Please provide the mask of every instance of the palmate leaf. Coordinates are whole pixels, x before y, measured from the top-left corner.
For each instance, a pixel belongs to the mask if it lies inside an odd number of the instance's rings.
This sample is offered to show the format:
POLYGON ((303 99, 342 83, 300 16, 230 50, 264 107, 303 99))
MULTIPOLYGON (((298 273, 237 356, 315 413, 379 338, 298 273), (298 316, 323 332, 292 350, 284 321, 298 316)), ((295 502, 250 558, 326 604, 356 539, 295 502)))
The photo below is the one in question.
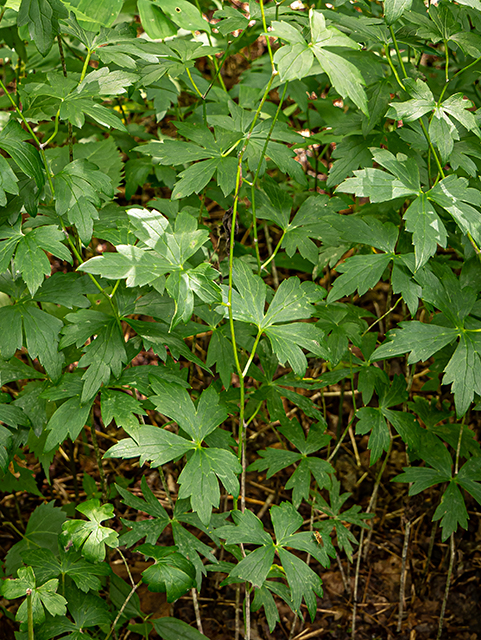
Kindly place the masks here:
POLYGON ((366 520, 375 516, 372 514, 360 514, 361 507, 357 505, 343 511, 341 510, 345 502, 352 494, 348 492, 340 494, 340 483, 333 475, 331 485, 329 489, 329 500, 330 504, 318 493, 315 498, 315 506, 322 512, 329 516, 329 521, 316 526, 321 532, 323 539, 329 538, 331 531, 335 529, 339 547, 345 551, 350 561, 352 561, 353 549, 353 544, 357 544, 357 540, 349 529, 343 524, 344 522, 364 528, 368 528, 366 520))
POLYGON ((241 471, 241 466, 236 456, 232 453, 223 449, 201 447, 195 449, 179 477, 178 481, 180 485, 179 498, 190 498, 192 508, 198 515, 202 523, 208 524, 211 517, 212 508, 218 508, 220 503, 220 493, 218 480, 220 480, 228 492, 236 498, 239 494, 239 484, 238 475, 241 471))
POLYGON ((322 344, 323 333, 314 325, 302 323, 280 324, 275 323, 308 318, 313 314, 310 293, 296 278, 287 279, 282 282, 272 301, 265 316, 264 311, 266 295, 266 286, 260 277, 254 275, 248 265, 240 259, 234 262, 234 282, 237 288, 233 293, 232 301, 233 317, 238 320, 255 324, 260 332, 267 335, 280 363, 289 362, 297 375, 302 376, 307 366, 307 360, 301 348, 305 348, 320 356, 326 355, 326 351, 322 344))
POLYGON ((387 24, 391 25, 402 16, 404 12, 410 10, 413 0, 385 0, 384 5, 384 16, 387 24))
POLYGON ((48 433, 45 445, 45 452, 51 451, 55 449, 69 437, 74 442, 87 422, 91 411, 92 401, 82 404, 80 394, 70 397, 70 398, 58 407, 51 417, 46 427, 48 433))
POLYGON ((205 640, 206 636, 183 621, 176 618, 168 617, 163 617, 153 621, 154 628, 163 640, 205 640))
POLYGON ((110 198, 114 196, 111 180, 92 163, 82 159, 78 159, 69 164, 59 173, 55 177, 55 186, 56 196, 55 205, 57 213, 62 216, 67 215, 69 222, 75 225, 83 242, 88 245, 92 236, 93 228, 93 220, 98 218, 97 208, 101 203, 99 192, 110 198))
POLYGON ((470 287, 461 288, 457 279, 449 269, 439 269, 440 279, 429 271, 419 272, 419 280, 423 286, 423 298, 440 309, 445 320, 443 324, 426 324, 415 321, 400 323, 398 328, 389 333, 387 341, 377 349, 371 358, 373 361, 410 352, 409 363, 427 360, 439 350, 455 341, 459 337, 460 339, 455 351, 444 369, 443 384, 452 384, 457 415, 461 416, 465 413, 480 388, 479 365, 480 349, 478 335, 479 321, 468 316, 475 302, 475 295, 470 287))
POLYGON ((6 159, 2 156, 0 156, 0 206, 5 207, 7 203, 7 193, 14 194, 18 194, 19 192, 17 182, 18 184, 18 179, 6 159))
MULTIPOLYGON (((258 548, 241 560, 229 573, 229 577, 238 578, 250 582, 256 587, 262 587, 271 568, 275 553, 279 555, 292 595, 292 608, 297 611, 300 607, 303 598, 306 603, 312 620, 316 610, 316 601, 315 594, 322 595, 322 582, 319 576, 301 559, 287 551, 284 547, 293 548, 309 553, 325 566, 329 566, 329 558, 324 548, 318 545, 310 532, 296 533, 304 521, 292 504, 285 502, 278 506, 272 507, 270 511, 276 538, 276 545, 264 529, 262 522, 251 511, 240 512, 235 510, 231 514, 235 525, 225 525, 215 530, 218 536, 225 539, 227 544, 256 544, 258 548)), ((335 555, 333 548, 331 553, 335 555)))
POLYGON ((60 320, 38 308, 36 304, 27 302, 23 304, 18 304, 0 308, 0 322, 4 329, 0 333, 0 351, 3 358, 8 359, 14 356, 17 349, 22 347, 23 342, 22 327, 27 349, 31 358, 38 358, 51 379, 55 381, 60 377, 63 360, 63 354, 58 352, 58 336, 63 324, 60 320))
POLYGON ((308 45, 299 31, 289 23, 276 21, 272 23, 273 34, 290 44, 280 48, 275 54, 274 60, 277 64, 282 81, 289 81, 303 78, 308 75, 316 59, 322 69, 328 76, 335 90, 344 98, 349 97, 362 112, 368 113, 367 99, 363 86, 365 82, 363 76, 354 64, 330 50, 331 47, 340 47, 356 49, 360 46, 334 26, 326 26, 324 15, 319 11, 311 10, 309 15, 311 34, 311 41, 308 45))
POLYGON ((248 467, 249 471, 262 471, 267 470, 266 478, 270 478, 276 473, 288 466, 295 463, 299 463, 296 469, 289 479, 285 487, 287 489, 293 489, 293 504, 297 508, 303 499, 309 499, 312 473, 320 489, 330 485, 330 474, 334 472, 331 465, 317 456, 312 457, 308 455, 315 453, 329 442, 330 437, 324 434, 325 426, 319 423, 315 423, 311 426, 306 439, 300 424, 295 420, 288 421, 284 419, 280 431, 301 453, 279 449, 271 448, 257 452, 262 456, 248 467))
POLYGON ((221 302, 221 290, 214 281, 220 274, 210 265, 204 262, 192 268, 188 261, 208 240, 208 231, 198 229, 197 220, 186 212, 179 212, 173 228, 164 216, 157 211, 148 211, 144 209, 130 209, 128 214, 137 236, 148 248, 142 248, 131 245, 117 245, 117 253, 104 253, 89 260, 81 266, 81 270, 113 279, 125 278, 128 287, 142 286, 150 284, 161 293, 166 289, 175 302, 175 312, 171 321, 172 328, 181 322, 187 322, 192 315, 194 303, 194 293, 203 301, 208 303, 221 302), (163 277, 170 273, 167 280, 163 277))
POLYGON ((33 567, 38 582, 42 583, 53 578, 69 576, 80 590, 86 593, 91 590, 98 591, 101 587, 101 583, 98 577, 109 574, 109 568, 104 564, 94 564, 82 558, 80 553, 72 549, 65 551, 59 546, 59 554, 58 558, 50 549, 35 549, 22 553, 22 559, 25 564, 33 567))
POLYGON ((101 410, 102 420, 106 428, 114 419, 118 428, 123 428, 130 434, 130 430, 135 431, 139 424, 138 418, 135 415, 147 415, 139 401, 134 397, 126 393, 110 389, 104 389, 101 394, 101 410))
POLYGON ((86 633, 85 629, 101 625, 108 625, 112 623, 108 606, 106 601, 93 593, 84 593, 71 584, 65 591, 65 595, 68 601, 68 609, 74 621, 66 617, 57 616, 54 620, 47 620, 38 630, 39 637, 48 639, 56 637, 60 634, 69 633, 67 637, 71 640, 84 640, 86 633))
POLYGON ((66 318, 70 324, 64 327, 61 343, 62 348, 74 344, 79 348, 95 333, 94 339, 84 349, 84 354, 77 365, 81 368, 88 367, 82 378, 84 385, 80 401, 83 404, 93 399, 102 384, 106 385, 109 381, 112 373, 118 379, 122 370, 122 365, 127 362, 127 356, 124 339, 120 331, 118 321, 115 317, 93 310, 81 309, 75 313, 67 314, 66 318))
POLYGON ((66 547, 74 546, 76 550, 81 550, 83 556, 88 560, 92 562, 103 562, 106 553, 105 546, 113 548, 118 547, 118 533, 112 529, 101 525, 102 521, 109 519, 113 517, 113 506, 109 504, 101 505, 99 499, 92 499, 76 507, 77 510, 88 518, 87 522, 83 520, 69 520, 62 525, 62 533, 58 540, 66 547))
POLYGON ((0 261, 0 268, 6 269, 15 252, 14 261, 15 269, 20 272, 32 296, 33 296, 44 281, 45 277, 51 274, 51 266, 45 250, 72 264, 72 256, 63 243, 64 233, 54 225, 40 226, 25 233, 21 228, 19 220, 14 226, 4 225, 0 228, 0 245, 4 251, 0 261))
POLYGON ((411 450, 417 451, 419 447, 420 429, 419 425, 411 414, 390 409, 390 407, 397 406, 407 400, 405 381, 401 376, 395 376, 390 387, 385 375, 375 378, 374 385, 379 395, 379 407, 363 407, 358 410, 356 415, 360 419, 356 426, 356 433, 363 435, 371 431, 368 447, 371 451, 370 461, 371 465, 379 459, 383 451, 388 451, 391 440, 391 434, 387 422, 390 422, 411 450))
POLYGON ((161 428, 143 425, 135 435, 136 439, 130 438, 126 438, 122 440, 109 449, 104 455, 105 458, 112 458, 117 457, 126 459, 140 457, 140 464, 150 461, 153 466, 160 466, 173 459, 184 455, 186 452, 195 448, 195 444, 176 434, 161 428))
POLYGON ((116 485, 117 490, 123 499, 123 503, 137 510, 148 514, 151 518, 135 522, 132 522, 122 518, 121 520, 124 525, 129 527, 132 530, 121 535, 119 543, 130 547, 141 539, 145 537, 146 543, 155 544, 170 520, 169 516, 158 500, 154 495, 148 486, 145 476, 142 476, 141 483, 142 492, 145 500, 139 498, 120 486, 116 485))
MULTIPOLYGON (((53 616, 60 616, 65 615, 67 602, 65 598, 56 593, 59 581, 56 579, 52 579, 37 587, 34 571, 31 567, 21 567, 18 571, 18 579, 6 579, 2 585, 1 592, 6 599, 14 599, 19 597, 23 597, 30 593, 33 620, 34 624, 38 625, 45 621, 45 609, 53 616)), ((26 599, 18 609, 15 618, 21 622, 27 622, 28 614, 28 607, 26 599)))
POLYGON ((203 391, 196 406, 192 401, 187 391, 178 385, 172 384, 158 380, 153 380, 151 385, 156 395, 150 397, 156 408, 160 412, 176 421, 183 430, 192 438, 195 443, 199 444, 226 419, 228 415, 224 406, 219 404, 219 396, 213 388, 209 387, 203 391))
POLYGON ((327 299, 328 304, 353 293, 356 289, 361 296, 378 283, 393 257, 393 254, 386 253, 382 254, 377 253, 370 255, 356 255, 349 258, 335 269, 343 274, 336 279, 327 299))

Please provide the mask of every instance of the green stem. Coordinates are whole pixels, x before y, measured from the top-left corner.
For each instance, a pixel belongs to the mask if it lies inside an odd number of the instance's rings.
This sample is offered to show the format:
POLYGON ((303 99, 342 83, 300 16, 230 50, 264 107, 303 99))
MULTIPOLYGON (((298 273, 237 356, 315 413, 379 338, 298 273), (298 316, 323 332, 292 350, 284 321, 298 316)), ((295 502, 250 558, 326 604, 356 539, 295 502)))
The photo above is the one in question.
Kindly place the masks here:
POLYGON ((262 335, 262 330, 260 329, 259 328, 252 350, 251 354, 248 360, 242 373, 242 377, 244 378, 247 376, 249 368, 252 362, 260 339, 262 335))
POLYGON ((271 256, 261 265, 261 269, 265 269, 267 266, 275 257, 282 244, 284 238, 286 234, 287 230, 284 230, 282 235, 271 256))
POLYGON ((87 49, 87 55, 84 61, 79 84, 82 83, 85 77, 90 59, 91 55, 93 51, 89 49, 87 49))
POLYGON ((394 32, 392 25, 390 25, 389 30, 390 28, 390 32, 397 55, 397 57, 403 73, 403 77, 406 78, 407 76, 406 70, 403 62, 398 44, 394 32))
POLYGON ((447 80, 445 86, 444 86, 438 102, 438 104, 442 101, 448 85, 448 83, 452 81, 467 70, 474 66, 480 62, 481 62, 481 57, 478 57, 477 59, 465 67, 456 72, 451 79, 447 80))
POLYGON ((255 174, 251 184, 251 197, 252 219, 252 224, 256 257, 258 265, 258 273, 260 276, 262 267, 258 243, 258 237, 256 213, 256 209, 255 186, 262 166, 269 141, 281 110, 284 99, 287 91, 288 83, 285 83, 283 92, 279 104, 267 135, 255 174))
POLYGON ((445 79, 446 87, 449 80, 449 53, 448 44, 447 40, 444 40, 445 52, 445 79))
MULTIPOLYGON (((235 231, 239 196, 242 183, 242 160, 246 149, 249 143, 251 135, 273 82, 274 74, 272 74, 264 92, 262 99, 255 114, 242 149, 239 154, 236 177, 234 200, 232 211, 232 223, 230 239, 229 260, 228 293, 228 307, 229 321, 235 366, 239 377, 240 397, 239 423, 238 442, 238 457, 241 463, 244 462, 245 442, 244 444, 245 432, 244 414, 245 408, 245 390, 244 377, 238 356, 232 307, 233 279, 233 266, 235 239, 235 231)), ((241 481, 241 486, 245 486, 245 465, 244 463, 241 481)), ((237 500, 234 500, 234 508, 237 508, 237 500)), ((241 502, 244 503, 244 497, 241 495, 241 502)))
POLYGON ((463 432, 466 416, 466 414, 464 414, 460 427, 460 432, 457 445, 455 463, 455 475, 457 475, 459 471, 459 467, 460 453, 462 441, 463 432))
POLYGON ((202 100, 204 100, 204 96, 197 86, 188 67, 186 67, 186 72, 192 84, 194 89, 198 95, 202 100))
POLYGON ((32 595, 32 589, 27 589, 27 614, 28 636, 28 640, 34 640, 34 626, 33 618, 32 595))
POLYGON ((437 153, 431 141, 427 129, 421 117, 419 122, 422 129, 427 142, 431 150, 431 152, 435 160, 439 173, 444 180, 445 174, 439 158, 437 153))
POLYGON ((396 80, 402 90, 405 91, 405 88, 398 74, 397 70, 392 61, 389 49, 387 46, 385 49, 386 58, 396 80))
POLYGON ((265 35, 270 60, 273 74, 277 74, 274 63, 272 50, 267 29, 267 26, 265 14, 264 4, 263 0, 259 0, 260 10, 261 10, 262 22, 265 35))
POLYGON ((54 131, 53 133, 43 145, 45 147, 47 147, 50 142, 54 139, 58 132, 59 128, 59 117, 60 109, 56 112, 55 121, 54 131))
POLYGON ((108 489, 105 474, 102 463, 102 457, 100 453, 95 427, 94 414, 94 410, 92 406, 91 419, 92 417, 92 425, 90 429, 91 437, 96 459, 99 472, 100 483, 101 487, 102 499, 105 504, 108 500, 108 489))
POLYGON ((373 327, 391 313, 396 307, 403 298, 401 297, 395 302, 396 303, 392 306, 381 316, 371 325, 365 330, 361 336, 361 338, 365 336, 371 329, 373 327))
MULTIPOLYGON (((206 91, 203 95, 203 99, 205 99, 212 88, 218 75, 219 75, 222 68, 228 56, 228 51, 231 44, 231 42, 229 41, 223 56, 220 62, 221 63, 216 66, 216 74, 212 80, 207 90, 206 91)), ((223 80, 221 77, 221 82, 223 86, 223 80)))

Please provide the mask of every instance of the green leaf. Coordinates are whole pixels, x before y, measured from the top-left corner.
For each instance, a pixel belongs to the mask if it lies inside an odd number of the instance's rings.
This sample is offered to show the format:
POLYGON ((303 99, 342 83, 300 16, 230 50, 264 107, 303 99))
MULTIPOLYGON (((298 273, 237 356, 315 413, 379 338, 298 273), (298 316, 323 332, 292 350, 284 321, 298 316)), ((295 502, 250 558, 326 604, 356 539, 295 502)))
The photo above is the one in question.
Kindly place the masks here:
POLYGON ((31 514, 22 540, 11 547, 6 556, 6 571, 8 575, 15 575, 18 569, 21 565, 21 555, 26 551, 41 548, 50 550, 56 554, 58 547, 58 535, 61 531, 62 524, 66 519, 66 515, 62 509, 55 507, 53 501, 39 505, 31 514))
POLYGON ((142 476, 141 485, 144 500, 132 494, 120 486, 116 485, 117 490, 123 499, 123 503, 139 511, 145 512, 152 518, 136 522, 132 522, 122 518, 121 520, 124 525, 129 527, 132 530, 121 535, 119 543, 130 547, 141 539, 145 537, 146 543, 155 544, 170 520, 168 514, 154 495, 148 486, 145 476, 142 476))
POLYGON ((391 108, 386 115, 389 117, 393 117, 399 120, 404 120, 407 122, 415 121, 434 109, 436 105, 433 94, 426 83, 419 79, 415 80, 411 79, 404 79, 403 84, 412 97, 411 99, 401 103, 390 103, 391 108))
POLYGON ((76 16, 79 20, 86 23, 86 28, 93 30, 97 30, 99 25, 106 27, 110 27, 114 22, 121 10, 122 6, 122 0, 62 0, 67 6, 76 16))
POLYGON ((314 620, 316 609, 316 594, 321 598, 323 594, 322 585, 322 580, 305 562, 296 556, 282 548, 278 549, 279 558, 285 571, 288 583, 291 590, 293 606, 293 610, 299 610, 302 600, 305 600, 311 620, 314 620))
POLYGON ((62 216, 66 214, 70 223, 75 225, 84 244, 89 244, 93 230, 93 220, 98 218, 97 208, 101 205, 100 193, 110 198, 114 195, 111 180, 92 163, 82 159, 78 159, 70 163, 59 173, 55 177, 55 184, 56 198, 55 205, 57 213, 62 216))
POLYGON ((297 376, 302 377, 305 373, 307 366, 307 360, 301 348, 303 348, 312 352, 316 355, 324 358, 328 357, 327 351, 323 344, 323 332, 312 324, 300 323, 294 323, 287 325, 279 325, 269 326, 265 331, 270 341, 273 350, 281 364, 288 362, 297 376))
POLYGON ((477 243, 481 243, 481 234, 478 223, 479 213, 472 205, 481 206, 481 197, 478 191, 470 187, 466 178, 457 177, 455 174, 451 174, 442 180, 432 189, 427 194, 430 199, 448 211, 465 234, 471 234, 477 243))
POLYGON ((77 364, 81 368, 88 367, 82 378, 84 385, 80 402, 85 403, 95 396, 102 384, 105 385, 109 382, 111 373, 118 379, 122 370, 122 365, 127 362, 127 356, 124 340, 119 328, 118 319, 93 310, 80 310, 75 313, 67 314, 66 318, 71 324, 63 328, 62 348, 75 343, 78 348, 95 333, 96 335, 84 349, 84 354, 77 364))
POLYGON ((226 5, 222 10, 218 10, 215 12, 213 17, 220 21, 216 23, 216 27, 220 32, 224 36, 239 29, 244 30, 248 25, 249 21, 241 12, 234 8, 226 5))
POLYGON ((404 12, 410 10, 413 0, 384 0, 384 16, 387 24, 391 25, 402 16, 404 12))
POLYGON ((322 69, 328 76, 335 90, 344 98, 350 98, 354 103, 364 114, 368 115, 368 106, 367 97, 364 89, 365 81, 359 69, 352 63, 346 59, 322 48, 316 43, 312 48, 314 54, 322 69))
POLYGON ((389 340, 384 342, 375 352, 371 359, 375 361, 411 352, 408 359, 408 364, 413 364, 419 361, 426 361, 435 353, 455 340, 458 335, 458 329, 426 324, 416 321, 398 323, 400 328, 392 330, 387 334, 389 340))
POLYGON ((205 21, 197 8, 192 4, 186 0, 155 0, 162 10, 169 18, 171 20, 181 28, 192 31, 198 30, 205 31, 209 31, 209 24, 205 21))
POLYGON ((243 261, 237 259, 234 263, 233 277, 238 293, 233 291, 232 305, 234 318, 246 322, 250 322, 254 324, 258 327, 262 326, 264 315, 264 311, 266 292, 266 286, 260 277, 253 275, 251 268, 243 261))
POLYGON ((54 224, 49 226, 39 227, 24 235, 18 244, 15 257, 15 266, 22 275, 32 296, 34 296, 38 289, 44 281, 44 276, 50 275, 51 271, 51 266, 48 258, 45 253, 45 250, 72 264, 72 257, 70 253, 60 241, 64 239, 64 235, 54 224))
POLYGON ((154 380, 151 385, 156 395, 149 397, 159 412, 175 420, 183 430, 187 432, 197 444, 201 443, 205 438, 209 434, 226 419, 228 415, 224 406, 219 404, 219 396, 212 386, 203 391, 196 406, 195 406, 186 390, 178 385, 168 383, 158 380, 154 380))
POLYGON ((104 455, 105 458, 113 458, 117 457, 126 459, 140 457, 140 464, 150 461, 153 466, 160 466, 173 459, 184 455, 186 452, 195 448, 195 444, 176 434, 161 428, 144 425, 135 434, 136 439, 128 438, 122 440, 109 449, 104 455))
POLYGON ((351 294, 357 290, 361 296, 378 283, 392 258, 391 254, 386 253, 384 254, 360 255, 352 256, 335 269, 343 274, 336 279, 327 299, 328 304, 351 294))
POLYGON ((15 120, 10 120, 0 134, 0 148, 4 149, 14 160, 20 169, 28 176, 33 178, 38 189, 41 190, 45 183, 45 177, 43 172, 43 168, 39 153, 31 144, 24 142, 29 136, 15 120))
POLYGON ((413 234, 413 242, 415 250, 416 270, 423 266, 436 252, 438 243, 442 247, 446 246, 447 235, 445 227, 425 194, 423 194, 414 200, 407 209, 404 215, 404 219, 406 223, 406 230, 413 234))
POLYGON ((38 549, 27 551, 22 554, 22 560, 27 564, 33 567, 37 580, 42 583, 52 578, 62 576, 63 580, 65 576, 69 576, 80 590, 86 593, 91 590, 99 591, 101 587, 101 582, 97 576, 108 575, 109 569, 105 564, 92 564, 81 557, 79 552, 72 550, 65 552, 60 546, 59 550, 60 556, 58 559, 49 549, 38 549))
POLYGON ((303 40, 302 43, 296 43, 292 45, 287 45, 277 50, 274 55, 274 61, 277 65, 280 76, 282 82, 301 80, 308 74, 313 64, 314 59, 312 51, 308 47, 307 43, 303 40))
POLYGON ((233 570, 229 573, 229 577, 238 578, 243 581, 248 581, 255 587, 261 587, 264 583, 271 568, 274 559, 275 549, 272 543, 268 546, 261 546, 250 553, 235 566, 233 570))
POLYGON ((123 428, 130 434, 130 430, 135 430, 140 425, 136 415, 147 415, 139 401, 134 397, 126 393, 109 389, 103 389, 101 395, 101 414, 105 428, 115 419, 117 428, 123 428))
POLYGON ((469 334, 461 334, 459 343, 453 355, 444 370, 443 384, 452 384, 452 391, 454 394, 456 411, 458 418, 464 415, 470 406, 474 397, 474 393, 481 394, 481 364, 479 352, 479 347, 475 339, 469 334))
POLYGON ((6 159, 2 156, 0 156, 0 206, 5 207, 7 203, 7 198, 6 193, 15 194, 19 193, 17 184, 18 180, 6 159))
POLYGON ((153 39, 162 39, 162 40, 175 34, 177 30, 172 21, 167 18, 158 6, 151 0, 138 0, 138 9, 141 22, 144 29, 148 36, 153 39))
POLYGON ((358 410, 357 415, 359 421, 356 426, 356 433, 362 435, 371 432, 368 445, 371 452, 370 461, 370 465, 374 464, 380 457, 383 451, 387 451, 391 441, 391 436, 386 422, 380 410, 376 408, 367 407, 363 407, 358 410))
POLYGON ((156 631, 163 640, 202 640, 206 638, 206 636, 186 623, 176 618, 167 617, 164 617, 153 620, 153 625, 156 631))
POLYGON ((50 377, 54 380, 60 378, 63 355, 58 353, 58 335, 62 325, 61 321, 30 303, 0 307, 0 322, 5 329, 0 334, 0 351, 6 360, 14 355, 16 350, 21 348, 23 343, 22 332, 22 324, 26 340, 26 344, 29 354, 32 359, 38 358, 50 377))
POLYGON ((214 173, 218 165, 218 159, 214 158, 195 163, 179 174, 181 180, 177 181, 172 195, 172 199, 177 199, 184 198, 194 193, 199 193, 208 184, 214 173))
POLYGON ((54 413, 46 426, 46 430, 49 431, 45 445, 45 451, 50 451, 55 449, 69 437, 74 442, 89 419, 92 402, 85 404, 81 404, 80 396, 77 395, 70 398, 59 407, 54 413))
POLYGON ((21 26, 27 25, 31 39, 36 46, 41 55, 45 56, 49 51, 53 43, 54 38, 59 30, 58 19, 67 17, 68 13, 64 5, 58 0, 22 0, 19 10, 18 17, 18 25, 21 26))
POLYGON ((455 482, 451 481, 443 495, 439 504, 433 516, 433 521, 441 520, 442 535, 441 536, 443 542, 449 538, 451 534, 456 532, 459 524, 463 529, 467 529, 468 521, 469 517, 462 494, 455 482))
POLYGON ((207 525, 211 517, 212 508, 219 508, 220 494, 218 479, 222 482, 226 490, 236 498, 239 494, 239 483, 237 475, 241 472, 241 466, 236 457, 229 451, 213 448, 196 448, 180 475, 178 479, 180 486, 179 499, 190 498, 192 509, 198 514, 201 521, 207 525))
MULTIPOLYGON (((10 599, 24 596, 30 593, 33 621, 37 626, 45 621, 45 613, 44 608, 53 616, 61 616, 66 614, 66 602, 65 598, 55 593, 58 587, 58 579, 52 579, 37 587, 34 573, 31 567, 21 567, 18 571, 19 578, 13 580, 7 579, 2 586, 2 592, 5 597, 10 599)), ((17 610, 16 619, 22 622, 27 622, 28 616, 28 605, 26 599, 17 610)))
POLYGON ((167 597, 167 602, 174 602, 194 586, 195 574, 195 569, 192 563, 181 554, 177 552, 177 546, 165 547, 160 547, 149 544, 144 544, 137 548, 137 551, 147 556, 155 559, 155 563, 142 572, 142 579, 147 584, 150 591, 166 593, 167 597))
POLYGON ((379 149, 371 149, 375 161, 392 173, 390 173, 377 169, 368 168, 354 171, 355 177, 345 180, 336 190, 345 193, 353 193, 358 197, 369 197, 372 203, 384 202, 401 197, 405 198, 410 195, 418 195, 420 190, 419 179, 419 170, 415 161, 401 154, 396 157, 387 150, 379 149))
POLYGON ((77 510, 88 518, 88 522, 81 520, 70 520, 64 523, 62 527, 62 533, 59 538, 62 544, 67 547, 73 544, 76 550, 82 550, 83 557, 92 562, 102 562, 105 558, 106 551, 105 545, 114 548, 118 546, 118 533, 112 529, 101 525, 102 521, 113 518, 114 507, 109 504, 101 505, 99 499, 92 499, 76 507, 77 510))

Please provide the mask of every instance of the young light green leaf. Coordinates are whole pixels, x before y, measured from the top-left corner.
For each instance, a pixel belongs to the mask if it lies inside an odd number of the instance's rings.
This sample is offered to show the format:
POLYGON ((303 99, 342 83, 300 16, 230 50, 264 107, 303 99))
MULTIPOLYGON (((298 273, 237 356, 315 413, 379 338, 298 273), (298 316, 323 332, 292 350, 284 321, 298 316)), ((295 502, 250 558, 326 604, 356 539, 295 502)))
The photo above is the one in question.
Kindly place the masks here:
POLYGON ((108 504, 101 505, 99 499, 92 499, 76 507, 77 510, 88 518, 88 522, 81 520, 69 520, 62 525, 62 533, 58 540, 66 547, 73 545, 77 551, 81 549, 83 557, 92 562, 103 562, 106 553, 105 546, 113 548, 118 547, 118 533, 112 529, 101 525, 102 521, 112 518, 114 509, 112 505, 108 504))
POLYGON ((410 10, 413 0, 384 0, 384 16, 387 24, 391 25, 402 16, 404 12, 410 10))

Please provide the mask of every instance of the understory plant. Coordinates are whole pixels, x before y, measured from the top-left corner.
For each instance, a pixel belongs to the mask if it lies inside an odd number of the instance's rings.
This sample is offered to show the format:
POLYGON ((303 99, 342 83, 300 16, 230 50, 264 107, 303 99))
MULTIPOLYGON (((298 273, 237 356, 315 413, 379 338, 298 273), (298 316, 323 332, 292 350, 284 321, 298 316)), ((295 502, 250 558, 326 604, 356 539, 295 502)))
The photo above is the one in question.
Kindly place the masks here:
MULTIPOLYGON (((481 453, 473 426, 481 398, 481 128, 481 4, 476 0, 425 4, 419 0, 220 3, 208 0, 1 0, 0 5, 1 70, 0 193, 0 481, 4 494, 1 511, 9 543, 3 566, 2 612, 17 621, 17 640, 148 637, 152 630, 167 640, 204 638, 198 599, 207 580, 236 597, 234 636, 251 638, 251 616, 263 617, 272 634, 280 620, 278 603, 292 610, 290 634, 322 605, 322 571, 354 561, 351 634, 355 638, 361 549, 375 511, 377 493, 393 448, 404 456, 404 470, 394 478, 412 496, 426 492, 437 501, 429 515, 451 547, 445 599, 440 607, 440 637, 455 554, 455 532, 468 527, 467 503, 481 502, 481 453), (362 509, 342 487, 335 461, 349 438, 358 461, 374 479, 371 500, 362 509), (154 619, 144 612, 137 590, 141 583, 165 595, 171 615, 154 619), (265 507, 257 508, 248 477, 265 484, 278 473, 284 480, 265 507), (176 616, 175 602, 190 593, 198 631, 176 616), (69 468, 71 493, 51 493, 58 460, 69 468), (150 563, 136 583, 129 567, 138 558, 150 563), (90 474, 78 467, 80 453, 96 460, 97 469, 90 474), (127 580, 112 572, 113 560, 126 564, 127 580), (162 499, 152 489, 152 476, 159 479, 162 499), (336 410, 329 404, 329 389, 336 390, 336 410), (27 522, 20 497, 31 507, 27 522)), ((398 629, 402 628, 406 565, 403 561, 398 629)))

